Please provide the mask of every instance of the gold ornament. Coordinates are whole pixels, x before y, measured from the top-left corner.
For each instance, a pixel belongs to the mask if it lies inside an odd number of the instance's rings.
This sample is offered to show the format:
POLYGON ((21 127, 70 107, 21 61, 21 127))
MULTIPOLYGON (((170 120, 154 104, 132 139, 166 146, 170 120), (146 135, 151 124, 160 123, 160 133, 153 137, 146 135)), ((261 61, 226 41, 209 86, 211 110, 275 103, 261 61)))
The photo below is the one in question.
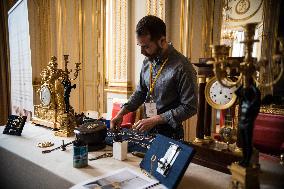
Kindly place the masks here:
POLYGON ((37 144, 37 147, 44 148, 50 147, 54 145, 55 144, 49 141, 45 141, 47 142, 41 142, 37 144))
POLYGON ((250 1, 248 0, 238 0, 240 1, 236 4, 235 9, 236 13, 241 15, 246 13, 250 8, 250 1))

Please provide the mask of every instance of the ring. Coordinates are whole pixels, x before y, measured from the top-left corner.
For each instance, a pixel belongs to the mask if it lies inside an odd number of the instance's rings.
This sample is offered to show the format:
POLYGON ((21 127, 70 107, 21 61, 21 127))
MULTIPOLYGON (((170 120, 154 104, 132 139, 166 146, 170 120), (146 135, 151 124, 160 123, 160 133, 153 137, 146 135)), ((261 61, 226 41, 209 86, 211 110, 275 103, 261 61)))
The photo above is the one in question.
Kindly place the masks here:
POLYGON ((156 155, 152 155, 151 160, 153 163, 156 159, 156 155))

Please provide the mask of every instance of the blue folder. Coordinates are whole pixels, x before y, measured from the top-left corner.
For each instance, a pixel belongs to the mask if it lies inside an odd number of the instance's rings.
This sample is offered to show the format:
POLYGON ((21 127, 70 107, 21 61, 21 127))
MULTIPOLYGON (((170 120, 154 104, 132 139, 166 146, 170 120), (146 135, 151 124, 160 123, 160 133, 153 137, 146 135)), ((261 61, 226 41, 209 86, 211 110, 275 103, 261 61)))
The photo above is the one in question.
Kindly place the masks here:
MULTIPOLYGON (((168 188, 172 189, 177 187, 190 163, 196 151, 191 147, 186 144, 161 135, 157 135, 156 139, 154 140, 149 149, 146 153, 144 158, 140 164, 140 168, 146 171, 154 177, 162 184, 168 188), (158 161, 161 168, 161 166, 163 161, 160 161, 165 155, 168 151, 169 147, 171 149, 176 149, 178 146, 178 152, 175 156, 175 159, 170 167, 166 173, 167 174, 161 174, 158 167, 158 161)), ((174 150, 169 150, 171 152, 177 152, 174 150)))

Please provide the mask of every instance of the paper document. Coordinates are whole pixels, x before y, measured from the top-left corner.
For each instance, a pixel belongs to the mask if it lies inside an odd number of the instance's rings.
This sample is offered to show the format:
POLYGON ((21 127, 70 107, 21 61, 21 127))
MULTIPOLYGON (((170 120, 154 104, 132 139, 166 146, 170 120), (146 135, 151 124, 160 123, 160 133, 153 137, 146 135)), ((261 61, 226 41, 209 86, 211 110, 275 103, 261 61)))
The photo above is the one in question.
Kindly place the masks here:
POLYGON ((158 181, 154 179, 148 177, 141 173, 132 170, 128 168, 123 168, 105 175, 97 177, 91 179, 78 184, 72 187, 71 189, 138 189, 159 188, 166 188, 162 185, 160 185, 158 181))

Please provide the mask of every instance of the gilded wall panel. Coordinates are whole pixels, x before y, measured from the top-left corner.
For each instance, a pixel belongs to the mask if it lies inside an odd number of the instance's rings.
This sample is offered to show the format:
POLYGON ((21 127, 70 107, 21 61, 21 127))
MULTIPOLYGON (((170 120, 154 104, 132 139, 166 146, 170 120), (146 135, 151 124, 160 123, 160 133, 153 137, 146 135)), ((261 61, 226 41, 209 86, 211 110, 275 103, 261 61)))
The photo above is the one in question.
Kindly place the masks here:
POLYGON ((146 2, 146 6, 147 10, 146 11, 147 15, 154 15, 162 19, 163 20, 165 20, 165 0, 147 0, 146 2))
MULTIPOLYGON (((58 66, 63 69, 64 63, 63 58, 63 54, 71 55, 69 57, 70 64, 68 65, 70 69, 74 70, 75 66, 74 62, 82 62, 80 59, 80 42, 81 44, 79 32, 80 28, 79 21, 79 16, 80 8, 79 4, 82 2, 75 0, 65 1, 57 1, 58 5, 57 24, 58 37, 57 40, 57 48, 58 66)), ((82 90, 82 86, 78 84, 80 83, 79 79, 72 83, 77 84, 76 90, 73 90, 70 97, 70 102, 74 108, 78 113, 79 107, 80 98, 79 91, 82 90)))
POLYGON ((198 62, 200 58, 211 57, 211 52, 210 45, 217 41, 216 38, 220 37, 221 26, 220 25, 220 15, 223 13, 220 10, 221 0, 212 1, 210 0, 180 0, 180 30, 179 37, 180 45, 179 47, 181 52, 187 57, 191 59, 191 62, 198 62))
POLYGON ((102 0, 57 0, 41 1, 30 1, 34 3, 34 9, 38 11, 33 11, 34 22, 32 29, 34 31, 43 31, 34 34, 40 35, 35 37, 34 40, 35 44, 31 51, 40 53, 33 61, 36 65, 33 66, 36 73, 40 73, 40 70, 47 64, 49 57, 53 55, 58 58, 58 63, 60 68, 63 68, 63 54, 69 54, 70 64, 67 66, 74 71, 75 66, 75 62, 82 62, 79 78, 74 83, 78 86, 72 91, 70 101, 71 104, 77 112, 89 110, 87 109, 98 111, 99 107, 102 113, 104 110, 104 100, 99 99, 104 96, 103 92, 104 82, 103 76, 104 68, 104 35, 102 34, 104 30, 104 17, 104 12, 100 12, 104 10, 105 5, 102 0), (85 99, 88 95, 89 100, 85 99), (39 10, 40 14, 36 16, 39 10), (101 106, 97 104, 101 102, 101 106))
POLYGON ((92 83, 88 84, 86 84, 85 87, 85 92, 84 97, 87 103, 85 103, 85 110, 97 110, 95 109, 94 108, 96 102, 96 99, 93 99, 94 95, 95 97, 94 91, 94 87, 92 83))
MULTIPOLYGON (((128 59, 128 55, 129 49, 128 50, 129 26, 129 0, 109 0, 108 3, 108 19, 107 31, 111 32, 109 37, 110 39, 107 44, 108 46, 107 48, 110 53, 107 59, 108 67, 107 65, 108 75, 108 82, 113 84, 118 83, 125 83, 129 82, 127 74, 130 67, 128 59)), ((118 84, 119 86, 122 84, 118 84)))
POLYGON ((97 94, 96 82, 97 82, 95 78, 96 78, 97 72, 95 68, 97 64, 96 57, 97 53, 96 52, 96 32, 93 31, 96 29, 94 21, 96 8, 94 8, 96 5, 96 1, 84 1, 82 5, 84 11, 82 11, 82 26, 84 29, 82 33, 83 43, 83 50, 82 57, 84 66, 85 65, 82 71, 83 78, 83 82, 82 84, 84 88, 83 110, 85 111, 90 110, 97 110, 97 96, 94 94, 97 94))
POLYGON ((84 26, 83 39, 84 43, 83 44, 83 52, 82 56, 83 58, 84 68, 82 72, 84 76, 84 81, 88 83, 93 83, 94 87, 96 83, 95 84, 96 73, 94 69, 96 66, 97 62, 95 61, 96 59, 96 44, 95 46, 96 40, 96 33, 94 32, 95 26, 94 19, 94 15, 92 15, 92 12, 95 11, 93 7, 93 1, 84 1, 83 8, 84 6, 83 19, 83 28, 84 26))

